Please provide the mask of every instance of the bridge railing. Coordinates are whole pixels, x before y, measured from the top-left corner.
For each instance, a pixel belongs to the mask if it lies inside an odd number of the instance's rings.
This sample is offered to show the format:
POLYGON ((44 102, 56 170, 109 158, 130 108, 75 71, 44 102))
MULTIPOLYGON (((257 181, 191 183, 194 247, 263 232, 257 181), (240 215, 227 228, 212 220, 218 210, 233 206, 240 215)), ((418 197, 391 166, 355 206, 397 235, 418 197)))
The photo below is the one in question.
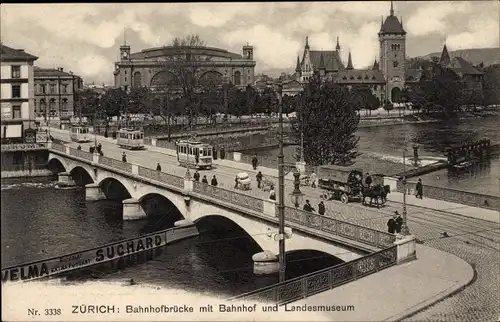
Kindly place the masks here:
POLYGON ((66 153, 66 146, 62 144, 54 143, 52 143, 51 148, 54 150, 61 152, 66 153))
MULTIPOLYGON (((482 194, 464 191, 448 188, 424 185, 423 190, 424 197, 441 200, 449 202, 467 205, 482 208, 494 210, 500 210, 500 197, 491 195, 482 194)), ((414 192, 416 188, 416 182, 407 182, 406 188, 410 190, 410 193, 414 192)), ((397 181, 397 192, 404 192, 404 186, 402 181, 397 181)))
POLYGON ((250 196, 232 191, 217 187, 212 186, 201 182, 193 181, 193 191, 201 194, 221 200, 236 205, 250 209, 256 211, 262 212, 264 209, 264 202, 262 199, 250 196))
POLYGON ((92 153, 85 151, 72 148, 69 148, 70 154, 70 155, 78 157, 86 160, 93 161, 93 153, 92 153))
MULTIPOLYGON (((340 220, 306 211, 290 207, 285 207, 285 220, 291 222, 339 236, 381 248, 391 247, 396 239, 395 235, 340 220)), ((276 216, 278 216, 278 209, 276 209, 276 216)))
POLYGON ((263 288, 230 298, 230 300, 235 300, 254 301, 268 303, 275 303, 281 305, 311 296, 320 292, 337 287, 344 284, 361 278, 367 276, 394 265, 397 263, 397 245, 392 247, 382 250, 343 264, 328 268, 263 288))
POLYGON ((172 175, 159 171, 148 168, 142 166, 138 166, 138 175, 146 178, 151 179, 167 184, 175 186, 180 188, 184 188, 184 178, 178 176, 172 175))
POLYGON ((99 164, 100 164, 114 168, 118 169, 119 170, 127 172, 132 173, 132 164, 118 160, 102 156, 99 156, 99 164))
POLYGON ((1 150, 2 152, 11 151, 23 151, 38 150, 42 150, 47 148, 45 143, 20 143, 16 144, 1 144, 1 150))

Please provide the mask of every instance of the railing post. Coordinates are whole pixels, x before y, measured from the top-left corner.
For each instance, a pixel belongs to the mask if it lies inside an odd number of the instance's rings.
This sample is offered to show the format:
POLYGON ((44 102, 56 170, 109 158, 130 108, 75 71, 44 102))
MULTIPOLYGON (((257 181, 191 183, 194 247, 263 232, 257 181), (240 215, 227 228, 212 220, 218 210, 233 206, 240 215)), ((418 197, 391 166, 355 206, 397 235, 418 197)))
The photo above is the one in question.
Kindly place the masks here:
POLYGON ((94 153, 93 156, 93 162, 95 163, 99 163, 99 159, 100 155, 98 153, 94 153))
POLYGON ((131 164, 132 168, 132 174, 138 175, 139 173, 138 169, 138 165, 136 164, 131 164))
POLYGON ((70 147, 66 146, 65 147, 65 153, 68 155, 70 155, 70 147))

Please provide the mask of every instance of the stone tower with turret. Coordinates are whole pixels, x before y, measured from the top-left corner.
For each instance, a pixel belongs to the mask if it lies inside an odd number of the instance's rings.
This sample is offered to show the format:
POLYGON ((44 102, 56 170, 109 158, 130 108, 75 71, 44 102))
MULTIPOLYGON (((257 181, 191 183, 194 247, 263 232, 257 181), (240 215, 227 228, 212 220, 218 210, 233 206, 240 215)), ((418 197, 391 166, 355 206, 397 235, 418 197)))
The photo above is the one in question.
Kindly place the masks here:
POLYGON ((384 22, 382 17, 380 33, 378 33, 380 46, 380 58, 379 67, 385 78, 386 82, 386 86, 382 101, 386 99, 392 102, 398 102, 400 99, 400 95, 405 86, 405 68, 406 46, 406 33, 403 27, 402 18, 401 23, 394 14, 393 4, 391 0, 391 5, 390 14, 384 22))

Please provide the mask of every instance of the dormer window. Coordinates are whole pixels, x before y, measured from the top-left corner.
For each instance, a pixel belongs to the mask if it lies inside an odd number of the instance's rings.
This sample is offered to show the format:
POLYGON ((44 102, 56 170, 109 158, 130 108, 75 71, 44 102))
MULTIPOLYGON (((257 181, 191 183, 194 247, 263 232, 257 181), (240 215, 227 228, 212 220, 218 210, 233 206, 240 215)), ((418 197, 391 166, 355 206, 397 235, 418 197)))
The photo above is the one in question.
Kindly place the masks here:
POLYGON ((354 76, 351 75, 350 78, 351 80, 355 79, 354 76))
POLYGON ((374 76, 373 75, 371 79, 374 80, 377 78, 374 76))
POLYGON ((369 79, 368 75, 365 75, 365 80, 368 80, 369 79))
POLYGON ((347 77, 345 76, 344 75, 342 79, 344 80, 347 80, 347 77))

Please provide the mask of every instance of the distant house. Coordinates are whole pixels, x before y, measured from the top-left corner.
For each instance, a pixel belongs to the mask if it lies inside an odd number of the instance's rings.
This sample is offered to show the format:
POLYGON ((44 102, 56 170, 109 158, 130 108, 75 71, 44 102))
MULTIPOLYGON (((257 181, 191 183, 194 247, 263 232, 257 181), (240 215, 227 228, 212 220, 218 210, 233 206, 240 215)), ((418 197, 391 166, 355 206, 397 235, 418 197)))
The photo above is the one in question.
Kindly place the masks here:
POLYGON ((62 68, 42 68, 34 66, 35 92, 35 114, 39 117, 44 117, 69 118, 74 114, 75 108, 75 93, 83 88, 83 81, 81 77, 73 74, 71 71, 67 72, 62 68))
POLYGON ((24 142, 25 134, 25 130, 33 126, 34 127, 34 92, 34 76, 33 69, 34 61, 39 58, 24 51, 24 49, 15 49, 7 46, 2 43, 0 45, 1 69, 1 94, 0 98, 1 110, 1 134, 2 142, 24 142))

